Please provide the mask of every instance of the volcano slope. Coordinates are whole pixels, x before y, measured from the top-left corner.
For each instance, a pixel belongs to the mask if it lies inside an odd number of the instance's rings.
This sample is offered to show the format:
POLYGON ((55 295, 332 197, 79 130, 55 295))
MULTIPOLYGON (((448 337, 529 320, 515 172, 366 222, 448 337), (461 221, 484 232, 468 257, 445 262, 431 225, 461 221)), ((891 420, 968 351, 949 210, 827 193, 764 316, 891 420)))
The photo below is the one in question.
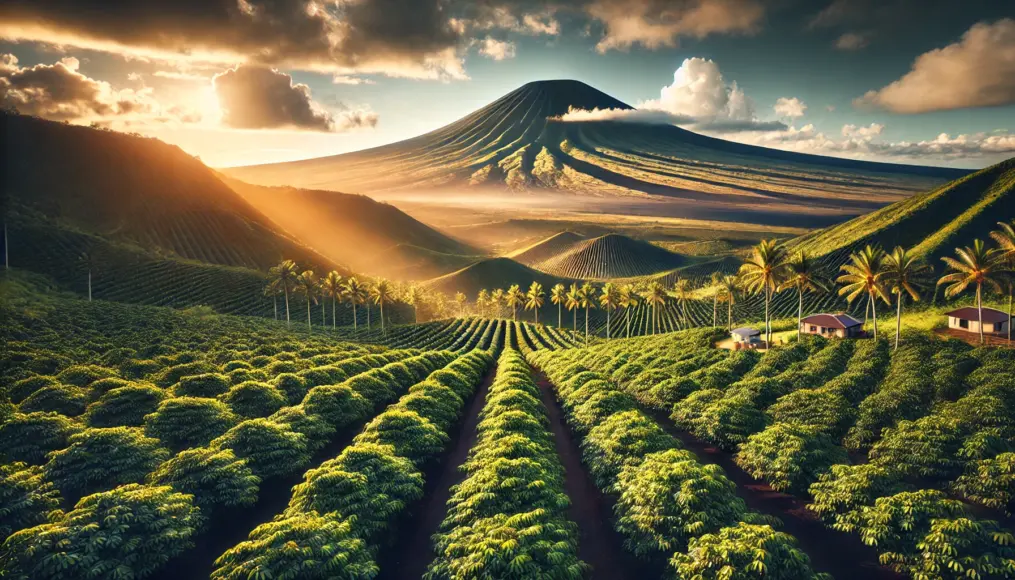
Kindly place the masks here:
POLYGON ((964 170, 885 164, 800 154, 745 145, 708 137, 673 126, 611 121, 566 122, 558 119, 570 109, 631 109, 628 105, 581 82, 562 80, 530 83, 454 123, 413 139, 358 152, 295 162, 228 169, 229 174, 248 182, 273 185, 290 185, 404 198, 420 193, 461 196, 462 192, 525 191, 543 194, 569 194, 566 199, 598 212, 636 211, 643 214, 778 225, 814 227, 828 225, 876 209, 969 173, 964 170))
POLYGON ((581 279, 610 279, 649 275, 683 265, 685 261, 683 257, 647 242, 636 240, 619 234, 609 234, 600 237, 584 241, 557 255, 533 265, 532 267, 556 276, 581 279))

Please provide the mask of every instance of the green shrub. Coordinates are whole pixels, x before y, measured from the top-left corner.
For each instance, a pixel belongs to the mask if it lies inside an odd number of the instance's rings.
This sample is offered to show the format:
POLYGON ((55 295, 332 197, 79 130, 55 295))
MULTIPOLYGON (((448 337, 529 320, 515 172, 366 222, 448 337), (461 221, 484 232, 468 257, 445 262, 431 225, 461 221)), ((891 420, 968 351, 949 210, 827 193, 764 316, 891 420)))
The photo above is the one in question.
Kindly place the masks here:
POLYGON ((770 526, 741 523, 735 526, 723 528, 717 533, 703 535, 690 541, 688 551, 675 553, 670 562, 677 578, 691 578, 703 580, 751 579, 784 580, 831 579, 828 575, 815 573, 811 567, 809 557, 797 547, 793 536, 775 530, 770 526))
POLYGON ((250 506, 257 502, 260 479, 254 475, 244 460, 238 459, 231 450, 225 449, 198 448, 183 451, 174 457, 163 463, 149 475, 148 480, 150 484, 162 486, 167 485, 180 492, 193 495, 195 504, 203 510, 211 509, 217 506, 250 506))
POLYGON ((274 378, 271 382, 279 391, 283 393, 290 405, 299 404, 303 399, 311 387, 307 384, 306 380, 301 377, 291 373, 283 373, 274 378))
POLYGON ((1015 453, 1006 452, 989 459, 982 459, 971 464, 965 473, 955 481, 954 488, 972 501, 1000 511, 1010 516, 1015 512, 1015 453))
POLYGON ((131 484, 86 497, 79 502, 74 509, 52 523, 23 530, 11 536, 5 545, 4 566, 10 577, 20 580, 57 580, 77 578, 91 578, 99 580, 119 580, 123 578, 142 578, 152 575, 172 559, 192 547, 191 539, 202 525, 202 519, 190 496, 176 492, 170 487, 151 487, 131 484))
POLYGON ((186 377, 198 375, 218 374, 220 369, 214 364, 202 361, 195 361, 171 366, 163 370, 155 377, 154 381, 156 385, 166 388, 181 382, 186 377))
POLYGON ((929 531, 917 545, 920 554, 914 558, 905 558, 895 554, 886 554, 885 561, 915 578, 958 580, 972 578, 1015 578, 1015 536, 1008 530, 1000 528, 995 521, 977 521, 967 518, 943 518, 933 520, 929 531))
POLYGON ((116 373, 114 370, 94 365, 76 365, 67 368, 60 372, 56 378, 62 383, 79 387, 86 387, 99 379, 115 377, 116 373))
POLYGON ((128 386, 135 384, 128 380, 117 378, 107 378, 105 379, 100 379, 92 383, 88 388, 88 396, 91 401, 97 400, 105 394, 114 389, 128 386))
POLYGON ((287 426, 295 432, 306 436, 308 452, 312 454, 326 446, 336 432, 336 428, 323 419, 320 415, 308 414, 302 405, 283 408, 269 417, 271 421, 287 426))
POLYGON ((679 443, 671 436, 665 433, 660 426, 637 410, 614 414, 589 431, 582 444, 583 456, 596 483, 601 489, 612 490, 617 476, 624 467, 635 465, 641 461, 647 454, 679 447, 679 443))
POLYGON ((0 465, 0 522, 0 544, 11 534, 19 530, 46 523, 61 516, 60 505, 60 495, 52 483, 45 480, 40 467, 18 462, 0 465))
POLYGON ((798 494, 806 493, 810 485, 832 465, 849 462, 847 454, 834 440, 822 433, 819 428, 792 423, 775 423, 764 430, 749 437, 736 454, 736 463, 755 478, 767 481, 773 489, 798 494))
POLYGON ((206 373, 204 374, 188 375, 183 377, 173 385, 172 390, 173 395, 179 397, 199 397, 214 398, 227 392, 230 387, 230 383, 229 378, 224 375, 217 373, 206 373))
POLYGON ((355 443, 370 443, 392 446, 396 455, 407 458, 418 466, 422 465, 437 456, 443 449, 450 438, 431 422, 412 411, 396 408, 383 412, 370 422, 354 440, 355 443))
POLYGON ((122 376, 129 379, 140 379, 145 378, 158 372, 164 368, 164 365, 156 361, 148 359, 128 359, 119 364, 119 371, 122 376))
POLYGON ((113 389, 103 395, 95 402, 88 406, 85 418, 86 423, 91 427, 114 427, 121 426, 134 427, 142 425, 145 416, 155 411, 167 395, 163 390, 151 385, 141 384, 135 384, 113 389))
POLYGON ((243 421, 212 442, 211 447, 232 450, 238 457, 246 459, 253 473, 263 479, 291 474, 305 468, 310 459, 305 436, 292 430, 287 426, 262 418, 243 421))
POLYGON ((227 392, 219 396, 219 400, 229 405, 233 412, 243 417, 252 418, 265 417, 277 411, 286 405, 287 401, 284 395, 272 385, 266 383, 252 382, 246 382, 233 387, 227 392))
POLYGON ((70 417, 78 416, 84 412, 88 402, 87 394, 82 388, 67 384, 60 384, 39 389, 25 399, 19 406, 19 411, 23 413, 42 412, 53 412, 70 417))
POLYGON ((155 411, 144 418, 145 433, 150 437, 158 439, 167 447, 173 450, 178 450, 205 445, 234 426, 239 420, 224 403, 217 400, 193 397, 177 397, 164 400, 155 411))
POLYGON ((45 462, 47 454, 52 451, 65 448, 69 445, 69 438, 82 430, 82 425, 62 415, 54 413, 37 413, 28 414, 16 413, 6 422, 0 425, 0 449, 5 456, 13 461, 19 461, 34 465, 39 465, 45 462))
POLYGON ((55 377, 47 376, 34 375, 20 380, 13 383, 8 390, 8 394, 12 402, 16 404, 20 403, 25 399, 36 392, 44 388, 58 386, 61 384, 55 377))
POLYGON ((336 429, 340 429, 365 419, 371 408, 370 403, 347 385, 329 385, 314 388, 309 391, 303 403, 304 410, 309 414, 319 416, 336 429))
POLYGON ((267 374, 262 371, 243 368, 239 368, 225 373, 231 385, 235 385, 249 381, 254 381, 267 382, 267 374))
POLYGON ((115 427, 113 428, 87 429, 70 437, 68 448, 52 452, 44 468, 45 477, 51 481, 68 497, 79 497, 106 490, 123 484, 140 482, 163 461, 169 457, 169 452, 155 439, 145 437, 140 429, 115 427))

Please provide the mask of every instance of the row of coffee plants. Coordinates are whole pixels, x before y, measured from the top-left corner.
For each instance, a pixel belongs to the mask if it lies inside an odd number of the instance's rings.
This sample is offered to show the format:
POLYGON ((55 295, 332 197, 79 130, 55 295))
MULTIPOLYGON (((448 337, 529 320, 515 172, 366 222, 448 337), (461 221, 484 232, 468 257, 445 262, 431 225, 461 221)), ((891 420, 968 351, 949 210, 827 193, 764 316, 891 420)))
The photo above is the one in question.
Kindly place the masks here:
POLYGON ((681 449, 678 441, 638 408, 638 401, 598 372, 593 372, 580 362, 586 353, 575 351, 542 351, 531 354, 529 359, 546 373, 556 386, 556 393, 570 425, 581 443, 584 463, 601 491, 617 496, 614 527, 624 536, 627 549, 650 561, 668 560, 670 573, 678 578, 750 578, 762 573, 769 578, 817 578, 806 555, 796 547, 792 537, 775 529, 764 517, 750 512, 736 493, 736 488, 718 466, 700 464, 693 454, 681 449))
POLYGON ((398 401, 372 420, 339 456, 306 473, 303 482, 295 487, 288 507, 272 521, 254 529, 247 540, 228 550, 218 558, 212 578, 225 580, 296 577, 309 578, 373 578, 380 570, 375 556, 382 543, 391 537, 396 520, 423 495, 424 469, 437 458, 449 441, 448 432, 460 416, 465 400, 471 396, 491 362, 491 356, 483 351, 474 351, 459 358, 414 385, 398 401))
POLYGON ((82 578, 97 569, 104 571, 96 577, 115 578, 127 573, 137 578, 148 575, 190 547, 190 539, 219 505, 251 504, 256 501, 260 480, 299 472, 310 464, 312 454, 331 440, 336 432, 366 420, 377 407, 454 358, 451 353, 436 351, 405 359, 396 350, 388 354, 403 360, 359 373, 340 384, 312 387, 299 405, 284 408, 266 418, 244 420, 206 445, 173 456, 157 439, 145 437, 140 430, 127 428, 89 429, 71 438, 71 447, 51 454, 42 472, 44 481, 53 483, 68 497, 88 494, 67 513, 46 513, 49 522, 14 533, 6 540, 0 553, 0 563, 15 578, 82 578), (150 503, 164 500, 178 506, 180 512, 167 512, 165 521, 150 503), (132 511, 149 509, 154 515, 143 520, 121 520, 132 511), (127 535, 131 542, 119 540, 127 535))
POLYGON ((586 566, 577 556, 577 528, 567 517, 568 499, 563 489, 563 469, 557 456, 546 412, 526 361, 516 350, 507 347, 499 358, 497 374, 487 396, 478 428, 478 438, 462 468, 468 475, 463 482, 453 487, 446 517, 434 538, 436 557, 425 576, 429 580, 461 580, 477 578, 520 579, 536 578, 581 579, 586 566))

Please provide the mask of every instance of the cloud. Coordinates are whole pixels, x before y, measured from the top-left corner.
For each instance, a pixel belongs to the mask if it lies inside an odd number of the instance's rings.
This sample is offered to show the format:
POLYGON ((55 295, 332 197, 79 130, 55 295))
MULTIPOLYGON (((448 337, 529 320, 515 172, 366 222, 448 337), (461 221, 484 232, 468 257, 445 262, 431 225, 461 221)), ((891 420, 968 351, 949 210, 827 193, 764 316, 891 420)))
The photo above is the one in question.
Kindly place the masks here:
POLYGON ((449 12, 447 0, 148 0, 141 2, 121 0, 10 0, 0 3, 0 36, 9 40, 31 40, 167 61, 213 62, 221 64, 250 63, 343 74, 355 71, 419 78, 465 78, 460 52, 462 40, 449 12))
POLYGON ((649 49, 676 47, 681 36, 703 38, 712 34, 750 34, 757 31, 766 11, 759 0, 594 0, 585 8, 589 16, 603 23, 604 35, 597 45, 597 50, 602 53, 613 49, 626 50, 635 45, 640 45, 649 49))
POLYGON ((695 123, 696 119, 685 115, 681 115, 659 110, 647 109, 617 109, 613 108, 605 109, 594 108, 590 110, 572 108, 565 114, 555 119, 566 122, 611 121, 650 124, 685 125, 695 123))
POLYGON ((14 54, 0 55, 0 101, 6 106, 14 106, 22 113, 56 120, 78 122, 107 122, 115 119, 138 121, 145 120, 163 122, 171 120, 192 121, 195 115, 178 108, 164 109, 154 97, 151 88, 115 90, 108 82, 93 79, 79 72, 80 61, 72 56, 62 58, 56 63, 22 67, 14 54))
POLYGON ((332 83, 340 85, 370 85, 377 84, 373 80, 355 76, 337 74, 332 76, 332 83))
POLYGON ((884 125, 876 123, 872 123, 868 126, 859 126, 852 124, 843 125, 841 132, 844 137, 867 139, 869 139, 881 134, 884 128, 884 125))
POLYGON ((486 0, 473 3, 471 7, 471 15, 462 21, 464 26, 470 26, 478 30, 488 30, 499 29, 532 36, 541 35, 555 36, 560 33, 561 27, 556 15, 560 7, 537 2, 513 2, 509 0, 486 0))
POLYGON ((881 108, 898 113, 919 113, 964 108, 998 106, 1015 103, 1015 19, 1002 19, 992 24, 979 23, 971 27, 957 43, 919 55, 906 75, 879 90, 869 92, 854 101, 855 106, 881 108))
POLYGON ((294 128, 318 131, 337 132, 355 128, 376 126, 378 118, 373 112, 344 110, 333 114, 313 101, 309 87, 304 84, 294 84, 291 75, 264 67, 240 65, 214 76, 213 84, 222 112, 222 124, 233 128, 252 129, 294 128))
POLYGON ((776 102, 773 109, 779 116, 794 119, 804 116, 807 106, 803 101, 796 97, 790 98, 784 97, 780 97, 776 102))
POLYGON ((479 43, 479 53, 493 60, 498 61, 514 58, 516 54, 516 46, 513 42, 501 41, 488 36, 479 43))
POLYGON ((849 51, 854 51, 862 49, 868 46, 870 42, 870 34, 847 32, 838 37, 835 43, 835 47, 840 50, 849 51))
POLYGON ((756 117, 753 102, 735 82, 727 83, 715 62, 711 60, 696 57, 686 59, 675 72, 673 84, 662 87, 659 99, 644 101, 638 108, 656 109, 700 119, 752 120, 756 117))
POLYGON ((174 71, 158 70, 152 73, 152 76, 170 80, 189 82, 206 83, 212 78, 209 76, 186 72, 174 71))

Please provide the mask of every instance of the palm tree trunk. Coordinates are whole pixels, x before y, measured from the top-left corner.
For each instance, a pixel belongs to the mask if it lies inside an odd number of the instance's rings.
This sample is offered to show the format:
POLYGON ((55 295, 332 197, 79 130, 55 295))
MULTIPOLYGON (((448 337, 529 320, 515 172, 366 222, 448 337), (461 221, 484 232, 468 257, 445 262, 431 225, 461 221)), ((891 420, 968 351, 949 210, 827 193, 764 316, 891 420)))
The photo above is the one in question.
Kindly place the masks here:
POLYGON ((765 301, 765 313, 766 335, 766 348, 771 348, 771 333, 770 310, 770 305, 771 291, 767 284, 764 292, 766 296, 765 301))
POLYGON ((589 309, 587 305, 585 308, 585 346, 588 347, 589 333, 588 325, 589 321, 589 309))
POLYGON ((538 324, 538 307, 533 309, 534 313, 534 322, 537 326, 538 324))
POLYGON ((386 329, 384 313, 384 303, 382 300, 379 304, 380 308, 380 314, 381 320, 380 320, 382 328, 382 334, 386 335, 386 329))
POLYGON ((732 300, 728 303, 728 331, 731 332, 732 330, 732 307, 733 305, 732 300))
POLYGON ((576 307, 573 311, 573 333, 577 333, 576 327, 577 309, 576 307))
POLYGON ((273 294, 273 310, 274 320, 276 321, 278 320, 277 303, 277 295, 273 294))
POLYGON ((715 294, 713 298, 713 327, 717 327, 717 304, 718 294, 715 294))
POLYGON ((897 325, 896 330, 895 345, 894 350, 897 350, 900 342, 901 326, 902 302, 903 296, 901 287, 898 294, 897 315, 897 325))
POLYGON ((326 315, 325 304, 323 300, 323 295, 321 304, 322 308, 322 328, 326 328, 326 315))
POLYGON ((289 302, 288 288, 284 286, 285 300, 286 311, 287 323, 288 328, 291 324, 289 302))
POLYGON ((312 332, 311 323, 311 313, 310 311, 311 303, 309 295, 307 297, 307 312, 308 328, 308 332, 312 332))
POLYGON ((1008 341, 1011 342, 1012 340, 1012 313, 1013 291, 1013 287, 1015 284, 1009 284, 1009 292, 1008 315, 1008 341))
POLYGON ((607 337, 608 341, 611 337, 610 325, 611 317, 611 313, 610 309, 607 309, 607 325, 606 329, 607 333, 606 339, 607 337))
POLYGON ((88 301, 91 302, 92 300, 92 273, 90 268, 89 267, 88 274, 88 301))
POLYGON ((983 327, 982 310, 982 285, 978 283, 976 296, 977 302, 979 331, 980 343, 983 344, 985 340, 984 337, 983 327))
POLYGON ((337 319, 336 314, 337 300, 333 295, 333 330, 337 328, 337 319))
POLYGON ((626 330, 626 337, 630 339, 630 305, 625 308, 626 330))
POLYGON ((686 300, 683 300, 681 304, 682 315, 684 323, 684 328, 689 328, 689 321, 687 317, 686 308, 686 300))
POLYGON ((801 336, 802 314, 803 292, 802 288, 798 283, 798 314, 797 337, 799 343, 801 336))
POLYGON ((365 306, 367 311, 368 332, 370 331, 372 326, 371 313, 371 308, 369 302, 367 302, 365 306))
POLYGON ((562 327, 562 310, 561 305, 562 304, 558 303, 558 328, 562 327))
POLYGON ((874 339, 877 340, 878 336, 877 316, 876 311, 876 302, 873 296, 871 298, 871 311, 873 319, 874 331, 874 339))
POLYGON ((358 332, 358 319, 357 314, 356 303, 354 300, 351 304, 352 306, 354 322, 354 332, 358 332))

